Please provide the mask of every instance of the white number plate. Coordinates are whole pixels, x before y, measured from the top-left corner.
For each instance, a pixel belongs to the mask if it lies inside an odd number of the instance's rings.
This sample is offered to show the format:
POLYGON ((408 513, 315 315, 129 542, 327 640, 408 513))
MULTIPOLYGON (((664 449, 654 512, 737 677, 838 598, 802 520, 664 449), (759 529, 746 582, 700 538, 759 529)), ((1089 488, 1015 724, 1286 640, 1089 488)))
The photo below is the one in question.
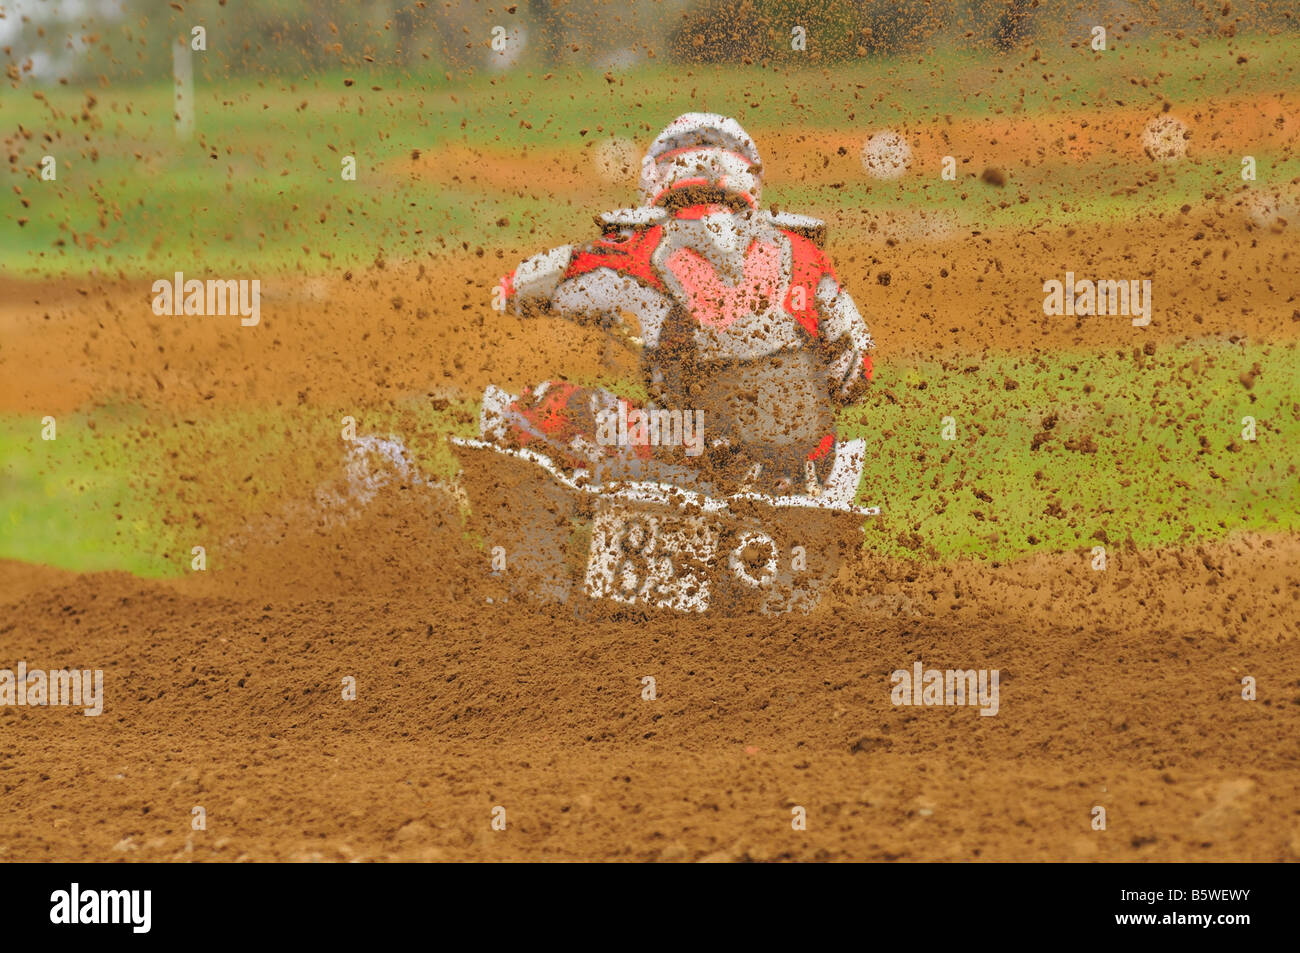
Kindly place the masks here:
POLYGON ((594 599, 606 599, 627 604, 641 604, 678 611, 706 612, 710 601, 709 573, 717 552, 720 527, 703 517, 693 516, 671 517, 621 508, 608 508, 598 513, 594 520, 585 580, 587 595, 594 599))

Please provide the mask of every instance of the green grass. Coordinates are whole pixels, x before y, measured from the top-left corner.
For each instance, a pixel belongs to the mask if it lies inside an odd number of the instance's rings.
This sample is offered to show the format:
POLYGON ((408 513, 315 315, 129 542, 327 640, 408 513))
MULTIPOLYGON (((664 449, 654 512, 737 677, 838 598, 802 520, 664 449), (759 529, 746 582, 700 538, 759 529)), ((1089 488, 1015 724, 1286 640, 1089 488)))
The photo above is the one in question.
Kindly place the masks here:
POLYGON ((931 364, 880 369, 876 381, 891 397, 873 400, 869 412, 852 411, 842 423, 845 436, 861 435, 883 452, 870 454, 860 499, 886 508, 872 545, 891 555, 922 553, 943 558, 968 554, 1001 560, 1037 550, 1057 551, 1104 542, 1149 546, 1223 537, 1236 530, 1284 531, 1300 528, 1300 487, 1293 448, 1300 432, 1294 389, 1300 352, 1295 345, 1251 347, 1206 342, 1158 349, 1156 355, 1055 353, 1036 357, 1006 356, 974 367, 931 364), (1242 440, 1243 416, 1256 418, 1257 441, 1242 440), (1248 391, 1240 379, 1258 359, 1262 372, 1248 391), (942 417, 955 422, 956 440, 943 440, 942 417))
MULTIPOLYGON (((0 194, 0 267, 20 275, 75 275, 97 272, 155 275, 180 270, 335 272, 376 258, 418 258, 446 244, 532 244, 530 229, 541 219, 549 231, 589 230, 591 210, 545 202, 545 182, 521 182, 516 190, 453 189, 389 170, 412 153, 450 143, 506 152, 541 146, 576 147, 613 134, 644 143, 668 118, 687 109, 713 109, 736 115, 757 133, 784 127, 869 131, 884 126, 1004 114, 1044 114, 1120 102, 1147 105, 1292 90, 1300 37, 1206 40, 1198 49, 1166 43, 1118 48, 1104 55, 1048 47, 1037 62, 1025 63, 945 50, 930 55, 867 59, 829 69, 764 70, 758 66, 680 69, 650 66, 615 75, 611 84, 599 71, 569 71, 548 80, 522 71, 451 85, 440 75, 359 74, 325 73, 297 81, 196 77, 197 132, 193 142, 176 141, 169 82, 81 90, 62 87, 6 91, 0 120, 18 160, 0 194), (59 161, 57 181, 43 183, 33 173, 45 153, 59 161), (358 181, 340 181, 342 155, 358 157, 358 181)), ((989 227, 1075 224, 1198 199, 1212 183, 1214 168, 1189 162, 1129 199, 1114 199, 1106 182, 1066 166, 1052 170, 1048 181, 1033 182, 1033 171, 1012 169, 1006 210, 982 200, 963 203, 944 190, 922 190, 913 182, 870 190, 860 178, 841 190, 773 184, 768 199, 804 211, 954 208, 961 222, 989 227), (1030 202, 1021 205, 1011 191, 1031 188, 1030 202)), ((1260 166, 1278 160, 1269 182, 1295 176, 1296 160, 1261 153, 1260 166)))
POLYGON ((137 492, 131 475, 142 460, 119 445, 123 434, 132 427, 137 414, 127 406, 111 411, 112 424, 104 430, 88 429, 85 414, 68 415, 56 420, 55 440, 42 440, 42 420, 32 417, 6 417, 0 424, 0 499, 4 500, 0 517, 0 556, 84 571, 118 569, 148 576, 161 574, 160 554, 179 550, 175 534, 159 518, 154 506, 137 492))
MULTIPOLYGON (((58 418, 56 440, 42 440, 40 419, 28 416, 0 416, 0 557, 82 571, 120 569, 148 577, 176 575, 188 568, 192 545, 205 545, 209 569, 222 566, 221 540, 263 517, 290 514, 313 502, 313 489, 341 476, 346 456, 339 425, 344 413, 288 408, 271 411, 248 409, 235 415, 189 412, 182 418, 167 419, 128 405, 112 405, 93 413, 58 418)), ((455 463, 442 437, 455 433, 472 434, 477 409, 457 403, 438 409, 426 403, 372 410, 357 418, 358 433, 401 434, 423 475, 443 480, 455 476, 455 463)))
MULTIPOLYGON (((825 190, 811 185, 782 188, 780 206, 827 217, 837 208, 858 210, 868 218, 884 212, 915 211, 940 216, 957 228, 992 230, 1003 228, 1028 229, 1059 227, 1066 219, 1073 226, 1140 221, 1143 217, 1175 215, 1184 204, 1197 206, 1210 194, 1228 195, 1242 185, 1234 161, 1190 160, 1162 168, 1160 177, 1127 194, 1123 189, 1136 184, 1131 176, 1117 180, 1112 158, 1103 158, 1089 163, 1070 165, 1068 177, 1057 169, 1046 173, 1036 169, 1014 173, 1004 188, 996 188, 971 180, 941 183, 910 178, 888 183, 851 183, 838 190, 838 205, 826 206, 825 190), (1080 190, 1080 181, 1090 184, 1087 191, 1080 190)), ((1269 156, 1259 160, 1260 185, 1294 180, 1300 176, 1300 159, 1269 156)))
MULTIPOLYGON (((1098 544, 1149 546, 1220 538, 1237 531, 1300 530, 1300 490, 1294 448, 1300 440, 1300 418, 1293 391, 1300 350, 1296 345, 1251 346, 1206 342, 1135 353, 1015 355, 957 365, 880 363, 871 396, 842 416, 842 435, 866 437, 870 450, 859 500, 885 508, 867 536, 867 545, 886 556, 1008 559, 1034 551, 1064 551, 1098 544), (1243 441, 1241 417, 1257 419, 1258 441, 1243 441), (956 440, 942 439, 943 417, 954 417, 956 440), (1240 377, 1257 362, 1261 371, 1247 390, 1240 377)), ((38 419, 0 417, 1 556, 78 570, 118 568, 152 577, 182 572, 195 541, 208 545, 210 567, 221 565, 219 525, 242 507, 249 518, 312 502, 312 487, 338 477, 344 461, 337 414, 302 408, 203 414, 165 422, 126 405, 60 420, 57 441, 41 441, 38 419), (313 472, 307 460, 326 461, 313 472)), ((359 419, 359 432, 401 435, 422 468, 439 479, 452 475, 455 466, 442 437, 473 432, 476 409, 466 402, 436 409, 422 402, 370 412, 359 419)))

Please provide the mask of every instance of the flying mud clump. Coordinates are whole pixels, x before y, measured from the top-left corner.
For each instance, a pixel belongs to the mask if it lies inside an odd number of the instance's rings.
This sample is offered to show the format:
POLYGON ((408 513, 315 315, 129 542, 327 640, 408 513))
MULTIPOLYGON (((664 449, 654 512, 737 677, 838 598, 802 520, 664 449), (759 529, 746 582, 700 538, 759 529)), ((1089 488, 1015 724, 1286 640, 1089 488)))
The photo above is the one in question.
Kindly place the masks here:
POLYGON ((911 148, 903 137, 895 132, 887 130, 872 135, 866 142, 862 151, 862 164, 867 173, 876 179, 891 180, 900 178, 907 170, 910 164, 912 155, 911 148))
POLYGON ((1185 123, 1171 115, 1162 115, 1149 121, 1143 129, 1141 140, 1145 154, 1151 159, 1162 162, 1173 162, 1186 157, 1187 144, 1191 134, 1185 123))

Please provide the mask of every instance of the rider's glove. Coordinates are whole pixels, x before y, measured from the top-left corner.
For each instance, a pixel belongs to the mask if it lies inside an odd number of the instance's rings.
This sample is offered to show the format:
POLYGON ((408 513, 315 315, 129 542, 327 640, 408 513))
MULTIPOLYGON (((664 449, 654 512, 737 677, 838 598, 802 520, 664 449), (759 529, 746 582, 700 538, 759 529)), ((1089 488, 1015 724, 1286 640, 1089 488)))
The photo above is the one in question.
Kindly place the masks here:
POLYGON ((818 288, 817 301, 821 316, 819 331, 829 359, 828 373, 831 395, 842 405, 853 403, 861 397, 872 376, 871 354, 875 344, 851 297, 830 276, 823 278, 818 288))

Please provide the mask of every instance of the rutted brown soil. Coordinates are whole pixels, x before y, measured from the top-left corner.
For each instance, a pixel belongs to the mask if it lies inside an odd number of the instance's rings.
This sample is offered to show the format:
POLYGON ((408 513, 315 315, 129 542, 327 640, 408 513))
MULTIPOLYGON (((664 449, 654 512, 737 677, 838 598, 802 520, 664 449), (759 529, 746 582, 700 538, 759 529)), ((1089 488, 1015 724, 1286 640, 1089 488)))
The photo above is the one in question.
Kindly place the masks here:
MULTIPOLYGON (((1149 168, 1141 133, 1150 120, 1164 114, 1162 106, 1122 107, 1111 104, 1102 108, 1068 110, 1060 113, 954 119, 951 115, 923 116, 896 128, 910 146, 915 169, 938 169, 943 156, 954 155, 967 175, 978 175, 986 164, 1014 167, 1022 174, 1039 166, 1056 167, 1102 159, 1112 160, 1115 170, 1128 169, 1131 181, 1149 168)), ((389 162, 389 171, 396 176, 413 175, 454 188, 478 188, 497 193, 518 191, 523 183, 545 183, 547 195, 587 203, 593 184, 618 203, 627 183, 635 177, 640 157, 633 150, 630 164, 606 157, 607 185, 593 183, 592 169, 601 167, 594 156, 608 140, 596 137, 580 146, 478 149, 454 143, 389 162)), ((1235 165, 1240 142, 1279 150, 1294 147, 1300 127, 1292 92, 1281 90, 1274 93, 1201 102, 1169 102, 1169 112, 1191 130, 1188 156, 1222 155, 1235 165)), ((832 184, 861 179, 860 156, 864 135, 877 128, 870 116, 858 116, 858 124, 838 131, 754 127, 763 149, 766 174, 777 183, 832 184)))
MULTIPOLYGON (((393 263, 342 278, 264 278, 260 326, 244 329, 236 317, 155 317, 150 308, 149 281, 0 282, 0 410, 45 415, 120 398, 175 407, 211 407, 263 403, 354 408, 424 394, 477 398, 486 383, 522 387, 560 368, 577 375, 600 372, 609 348, 597 335, 551 321, 524 321, 491 311, 492 282, 537 249, 509 249, 490 255, 440 259, 436 267, 393 263)), ((1245 210, 1226 203, 1122 227, 964 234, 929 240, 917 237, 918 222, 881 220, 847 212, 831 223, 830 254, 879 342, 878 360, 952 358, 993 349, 1132 348, 1136 340, 1174 342, 1211 336, 1285 341, 1300 337, 1300 300, 1295 291, 1294 223, 1277 230, 1254 223, 1245 210), (1132 279, 1154 275, 1152 324, 1135 330, 1127 317, 1045 317, 1043 282, 1071 271, 1080 277, 1132 279)), ((592 237, 594 225, 577 235, 555 236, 555 243, 592 237)))
POLYGON ((395 544, 428 515, 425 506, 384 498, 369 517, 262 554, 260 572, 176 583, 145 582, 119 574, 77 576, 3 565, 3 666, 103 668, 106 711, 96 719, 67 708, 0 708, 0 858, 7 859, 1068 859, 1300 859, 1295 793, 1300 780, 1300 577, 1300 539, 1254 537, 1191 551, 1114 554, 1106 571, 1094 573, 1084 552, 1001 566, 962 563, 940 568, 866 562, 855 568, 860 584, 811 616, 733 621, 656 615, 644 621, 585 621, 506 601, 453 533, 420 547, 395 544), (892 706, 889 674, 920 659, 927 668, 996 668, 1002 673, 998 716, 982 718, 974 708, 892 706), (658 700, 642 700, 642 676, 656 678, 658 700), (792 807, 807 809, 808 830, 791 829, 792 807), (357 678, 357 701, 340 697, 343 677, 357 678), (1257 679, 1258 699, 1242 700, 1242 677, 1257 679), (193 807, 206 808, 207 830, 191 830, 193 807), (506 831, 491 830, 493 807, 506 808, 506 831), (1107 809, 1107 830, 1092 830, 1094 806, 1107 809))

